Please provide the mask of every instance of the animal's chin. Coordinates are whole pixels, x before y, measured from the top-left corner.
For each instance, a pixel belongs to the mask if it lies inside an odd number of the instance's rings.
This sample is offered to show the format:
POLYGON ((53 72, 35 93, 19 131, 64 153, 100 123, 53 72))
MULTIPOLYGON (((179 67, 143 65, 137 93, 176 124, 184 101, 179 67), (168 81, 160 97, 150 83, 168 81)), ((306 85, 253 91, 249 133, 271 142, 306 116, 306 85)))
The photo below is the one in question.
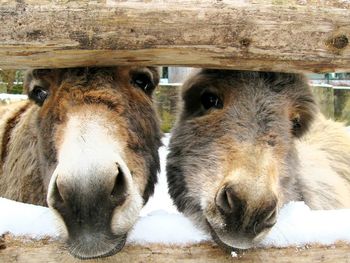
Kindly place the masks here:
POLYGON ((255 245, 252 238, 245 237, 237 238, 233 233, 231 238, 231 234, 226 233, 225 236, 220 234, 219 231, 214 229, 208 221, 207 220, 207 224, 210 230, 210 233, 213 240, 222 248, 228 251, 232 251, 233 250, 237 252, 241 250, 249 249, 255 245))
POLYGON ((95 246, 90 246, 87 244, 77 244, 81 242, 70 242, 68 249, 69 249, 70 254, 76 258, 84 260, 87 259, 92 259, 108 257, 113 255, 117 253, 125 246, 127 235, 125 234, 126 235, 118 236, 114 241, 112 245, 109 240, 108 244, 104 242, 106 241, 100 241, 100 244, 96 239, 96 242, 92 241, 90 242, 94 242, 95 246), (107 246, 110 249, 106 249, 107 246))

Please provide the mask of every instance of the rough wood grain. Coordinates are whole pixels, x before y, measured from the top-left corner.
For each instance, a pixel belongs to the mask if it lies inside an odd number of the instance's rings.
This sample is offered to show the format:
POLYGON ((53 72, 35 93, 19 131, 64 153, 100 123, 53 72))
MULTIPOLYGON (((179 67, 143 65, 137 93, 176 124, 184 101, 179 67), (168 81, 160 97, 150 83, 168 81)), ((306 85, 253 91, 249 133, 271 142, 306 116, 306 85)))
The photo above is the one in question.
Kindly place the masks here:
MULTIPOLYGON (((224 251, 211 243, 204 243, 190 246, 169 246, 152 244, 143 246, 137 245, 128 245, 118 254, 108 258, 95 260, 88 260, 83 262, 162 262, 167 263, 176 261, 181 262, 238 262, 242 263, 255 262, 269 262, 273 263, 296 262, 311 262, 316 263, 320 262, 341 263, 350 263, 350 245, 340 243, 332 246, 312 246, 305 248, 289 248, 279 249, 277 248, 249 250, 243 253, 238 254, 238 258, 232 258, 230 253, 224 251)), ((68 254, 61 244, 47 240, 35 241, 18 240, 7 237, 5 240, 4 245, 0 246, 0 262, 5 262, 9 263, 16 262, 34 263, 49 262, 64 262, 66 263, 81 262, 68 254)))
POLYGON ((76 1, 62 0, 53 1, 45 0, 20 0, 16 1, 0 0, 0 68, 52 67, 67 67, 97 65, 134 64, 147 65, 185 65, 189 66, 257 70, 322 72, 350 70, 350 2, 339 0, 334 1, 308 0, 240 0, 210 0, 206 1, 186 0, 140 0, 126 1, 122 0, 92 1, 80 0, 76 1))

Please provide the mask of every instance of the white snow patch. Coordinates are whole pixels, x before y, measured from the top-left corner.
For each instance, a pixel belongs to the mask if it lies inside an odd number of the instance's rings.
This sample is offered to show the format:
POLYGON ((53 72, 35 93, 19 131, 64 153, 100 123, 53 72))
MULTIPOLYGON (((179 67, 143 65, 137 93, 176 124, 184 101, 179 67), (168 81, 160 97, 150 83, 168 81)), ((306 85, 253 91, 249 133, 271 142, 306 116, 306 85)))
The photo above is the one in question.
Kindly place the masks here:
POLYGON ((0 209, 1 213, 0 218, 0 235, 4 233, 9 232, 15 235, 22 236, 29 236, 35 238, 39 238, 45 236, 58 237, 58 232, 55 226, 55 221, 53 213, 48 208, 34 205, 17 202, 0 197, 0 209))
POLYGON ((150 243, 181 244, 189 244, 197 243, 211 239, 199 230, 195 228, 189 219, 180 214, 175 214, 169 213, 164 210, 158 210, 151 213, 144 217, 141 217, 134 227, 132 231, 129 236, 128 241, 132 243, 137 243, 141 244, 150 243))
POLYGON ((262 241, 262 246, 271 246, 284 247, 292 245, 304 245, 312 243, 318 243, 326 245, 332 244, 338 241, 343 241, 350 242, 350 209, 328 210, 312 210, 303 202, 291 202, 286 204, 280 212, 277 224, 272 229, 268 236, 262 241))
MULTIPOLYGON (((302 202, 292 202, 282 207, 277 223, 266 238, 262 241, 261 246, 270 246, 283 247, 292 245, 301 246, 312 243, 316 243, 328 245, 340 241, 350 242, 350 209, 320 211, 312 211, 302 202)), ((156 188, 154 196, 150 199, 147 205, 142 209, 140 217, 138 221, 131 231, 128 238, 128 243, 136 243, 140 244, 151 243, 178 244, 188 244, 211 240, 206 234, 195 228, 191 221, 178 212, 168 194, 165 172, 165 162, 167 151, 166 147, 160 147, 161 168, 162 170, 159 176, 159 182, 156 188)), ((48 208, 15 202, 0 197, 0 235, 6 232, 10 232, 16 235, 28 235, 35 238, 48 235, 49 236, 57 237, 54 218, 51 212, 48 208)), ((162 142, 167 146, 169 139, 169 135, 166 135, 162 142)))
POLYGON ((235 251, 231 251, 231 257, 233 258, 237 258, 238 256, 238 255, 235 251))

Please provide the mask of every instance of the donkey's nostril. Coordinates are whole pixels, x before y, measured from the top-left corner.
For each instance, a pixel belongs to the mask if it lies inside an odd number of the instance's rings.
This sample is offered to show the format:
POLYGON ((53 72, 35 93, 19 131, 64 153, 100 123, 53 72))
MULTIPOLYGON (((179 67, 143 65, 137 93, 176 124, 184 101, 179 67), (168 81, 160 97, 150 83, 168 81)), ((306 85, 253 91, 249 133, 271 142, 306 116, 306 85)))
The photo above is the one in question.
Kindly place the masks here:
POLYGON ((265 227, 271 227, 276 223, 277 213, 277 207, 276 207, 268 214, 263 222, 265 227))
POLYGON ((122 205, 124 202, 127 196, 127 187, 125 175, 120 167, 118 165, 118 174, 115 180, 115 181, 111 194, 111 199, 114 205, 117 206, 122 205))
POLYGON ((234 187, 224 186, 218 192, 216 198, 216 204, 219 208, 219 209, 228 214, 233 213, 241 206, 241 201, 237 196, 233 188, 234 187))
POLYGON ((54 207, 58 207, 63 205, 64 204, 64 200, 61 194, 56 180, 53 185, 51 193, 51 195, 50 199, 52 200, 52 204, 54 207))

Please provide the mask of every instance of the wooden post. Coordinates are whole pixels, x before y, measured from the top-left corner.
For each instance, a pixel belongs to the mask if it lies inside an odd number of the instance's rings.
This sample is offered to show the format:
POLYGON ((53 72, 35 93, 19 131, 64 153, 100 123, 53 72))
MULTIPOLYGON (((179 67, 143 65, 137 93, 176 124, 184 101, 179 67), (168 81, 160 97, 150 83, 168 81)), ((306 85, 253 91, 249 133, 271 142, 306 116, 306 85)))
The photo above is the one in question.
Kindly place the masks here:
POLYGON ((350 88, 346 88, 336 87, 334 89, 334 94, 335 104, 334 102, 335 108, 335 119, 338 121, 344 122, 346 125, 350 125, 350 88))
POLYGON ((159 115, 161 119, 161 128, 163 132, 170 132, 176 120, 177 112, 178 108, 177 106, 179 99, 179 91, 180 85, 176 84, 160 84, 155 93, 155 99, 159 115))
POLYGON ((253 70, 324 72, 335 71, 350 71, 350 2, 339 0, 329 1, 311 0, 299 1, 247 0, 243 1, 227 0, 210 0, 206 1, 186 0, 141 0, 125 1, 121 0, 95 1, 79 0, 75 1, 25 0, 18 1, 0 0, 0 68, 52 67, 101 66, 121 64, 158 65, 184 65, 198 67, 229 68, 253 70))
POLYGON ((320 109, 320 110, 325 117, 330 119, 334 119, 335 113, 334 93, 333 88, 332 86, 326 86, 319 85, 315 86, 312 86, 312 91, 316 101, 320 109))

